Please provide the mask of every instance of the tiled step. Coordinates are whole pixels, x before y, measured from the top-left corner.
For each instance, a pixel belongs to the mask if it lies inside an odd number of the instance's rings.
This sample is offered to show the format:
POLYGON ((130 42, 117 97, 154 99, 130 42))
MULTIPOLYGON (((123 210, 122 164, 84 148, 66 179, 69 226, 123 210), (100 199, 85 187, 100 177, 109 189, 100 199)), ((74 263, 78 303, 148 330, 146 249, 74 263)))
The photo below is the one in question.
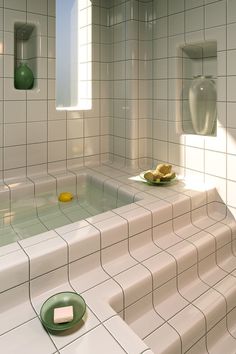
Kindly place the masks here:
MULTIPOLYGON (((211 226, 205 231, 190 237, 170 247, 165 252, 161 252, 140 263, 152 272, 154 289, 157 288, 152 295, 147 295, 126 308, 124 312, 124 319, 156 354, 174 354, 187 352, 194 353, 195 348, 197 353, 208 353, 203 344, 197 343, 207 332, 211 333, 219 321, 221 321, 232 308, 236 307, 236 277, 227 273, 236 267, 236 257, 232 251, 231 236, 227 227, 218 223, 216 227, 211 226), (173 334, 163 338, 162 331, 173 334), (163 268, 157 262, 162 257, 163 268), (168 270, 173 266, 172 274, 168 276, 168 270), (150 323, 154 324, 152 328, 147 328, 150 323), (140 308, 146 308, 141 314, 140 308), (194 254, 197 248, 198 257, 194 254), (155 323, 159 324, 155 329, 155 323)), ((224 340, 229 344, 235 341, 230 334, 228 339, 226 335, 219 344, 220 348, 224 340)), ((213 353, 217 353, 217 345, 210 336, 213 353)), ((126 295, 126 286, 129 287, 129 280, 121 285, 126 295)), ((133 282, 133 292, 140 293, 133 282)))

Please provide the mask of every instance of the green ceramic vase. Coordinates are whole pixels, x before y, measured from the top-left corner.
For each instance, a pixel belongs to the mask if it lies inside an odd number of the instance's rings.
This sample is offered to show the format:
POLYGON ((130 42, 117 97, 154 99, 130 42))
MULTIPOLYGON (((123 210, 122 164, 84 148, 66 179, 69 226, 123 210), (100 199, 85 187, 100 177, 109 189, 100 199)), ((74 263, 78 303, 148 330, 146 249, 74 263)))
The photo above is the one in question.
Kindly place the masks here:
POLYGON ((14 80, 15 88, 18 89, 23 90, 32 89, 33 87, 34 82, 34 78, 32 70, 28 67, 26 63, 23 62, 22 61, 17 69, 16 67, 14 80))

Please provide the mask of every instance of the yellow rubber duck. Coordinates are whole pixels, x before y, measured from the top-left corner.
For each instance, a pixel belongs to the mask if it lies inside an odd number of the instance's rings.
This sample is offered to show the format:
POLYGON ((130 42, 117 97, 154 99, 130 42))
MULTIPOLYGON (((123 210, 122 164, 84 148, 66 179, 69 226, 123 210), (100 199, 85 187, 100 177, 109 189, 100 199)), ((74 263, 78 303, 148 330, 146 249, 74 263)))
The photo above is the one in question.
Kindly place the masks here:
POLYGON ((58 200, 61 202, 70 202, 73 198, 73 194, 69 192, 63 192, 59 194, 58 200))

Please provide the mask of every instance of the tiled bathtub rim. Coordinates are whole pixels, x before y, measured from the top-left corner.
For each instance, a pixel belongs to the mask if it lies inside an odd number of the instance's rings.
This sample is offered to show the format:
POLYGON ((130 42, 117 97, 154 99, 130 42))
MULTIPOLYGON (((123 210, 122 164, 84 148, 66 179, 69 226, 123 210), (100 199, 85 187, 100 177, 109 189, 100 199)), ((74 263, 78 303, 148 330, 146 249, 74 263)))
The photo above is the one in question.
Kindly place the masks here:
MULTIPOLYGON (((65 265, 67 268, 68 269, 70 264, 73 262, 69 262, 68 253, 69 248, 68 244, 64 238, 59 234, 57 234, 59 238, 64 239, 62 240, 66 243, 67 253, 67 262, 65 265)), ((143 210, 147 210, 149 214, 152 214, 152 211, 148 209, 145 208, 145 205, 140 206, 138 203, 135 203, 139 208, 143 210)), ((122 217, 122 215, 116 213, 116 209, 115 209, 111 212, 120 217, 122 217)), ((72 289, 74 289, 70 281, 69 272, 68 275, 68 281, 71 285, 72 289)), ((191 207, 190 210, 185 214, 189 214, 191 217, 192 212, 191 207)), ((216 202, 212 201, 209 201, 211 202, 205 204, 206 208, 209 203, 209 205, 216 202)), ((127 235, 129 236, 127 238, 128 240, 132 237, 138 235, 136 234, 132 236, 127 235)), ((170 203, 172 210, 173 213, 173 205, 174 204, 170 203)), ((138 189, 136 194, 143 192, 139 190, 138 189)), ((142 264, 142 266, 143 266, 142 262, 137 261, 137 264, 142 264)), ((214 219, 215 223, 218 223, 219 221, 214 219)), ((52 269, 54 270, 49 271, 49 273, 54 271, 56 269, 52 269)), ((174 222, 172 217, 172 223, 174 226, 174 222)), ((96 227, 96 225, 92 224, 90 224, 94 227, 96 227)), ((204 228, 202 229, 199 228, 199 231, 204 230, 204 228)), ((183 240, 187 241, 187 238, 183 238, 183 240)), ((101 237, 101 233, 99 229, 98 229, 100 233, 100 239, 101 237)), ((121 287, 121 288, 123 292, 123 289, 121 285, 118 286, 121 287)), ((103 268, 104 271, 108 274, 105 269, 103 268)), ((157 198, 157 201, 161 199, 160 198, 157 198)), ((113 178, 110 178, 106 180, 110 180, 113 178)), ((202 204, 201 206, 198 208, 202 208, 202 204)), ((101 252, 101 246, 100 248, 100 254, 101 252)), ((102 264, 101 258, 100 260, 101 264, 102 264)), ((41 274, 37 277, 39 277, 43 274, 41 274)), ((191 201, 191 197, 188 196, 190 199, 191 201)), ((166 201, 167 200, 163 199, 162 200, 166 201)), ((113 279, 114 278, 110 276, 110 278, 112 278, 113 279)), ((148 350, 147 348, 144 352, 148 350)), ((124 184, 121 186, 124 187, 124 184)), ((128 223, 128 220, 125 221, 128 223)), ((180 238, 182 237, 178 235, 180 238)), ((177 219, 178 217, 174 218, 177 219)), ((56 231, 57 233, 57 230, 53 230, 56 231)), ((88 290, 87 288, 86 292, 88 290)), ((167 221, 163 222, 164 223, 167 221)), ((226 245, 222 246, 223 247, 226 245)), ((154 288, 152 291, 153 292, 154 288)), ((124 297, 124 292, 123 295, 124 297)), ((100 322, 99 318, 98 319, 100 322)))
MULTIPOLYGON (((148 209, 145 205, 140 206, 136 202, 132 204, 134 204, 138 205, 138 207, 144 211, 145 210, 151 215, 153 216, 152 211, 148 209)), ((174 225, 174 220, 175 220, 179 217, 178 215, 175 219, 173 216, 173 204, 171 203, 169 203, 171 208, 172 208, 172 217, 168 220, 172 220, 172 226, 173 230, 175 230, 174 225)), ((112 210, 112 214, 122 217, 122 215, 118 214, 117 211, 119 208, 118 209, 114 209, 112 210)), ((182 215, 187 215, 189 214, 191 218, 191 215, 193 210, 189 210, 184 214, 182 215)), ((55 233, 55 238, 56 236, 57 235, 59 235, 56 228, 55 230, 47 231, 50 232, 54 231, 55 233)), ((200 209, 202 208, 202 204, 199 208, 195 208, 194 210, 200 209)), ((153 226, 156 226, 163 224, 161 222, 157 224, 153 226)), ((96 225, 92 223, 90 223, 92 226, 96 228, 96 225)), ((219 222, 218 220, 214 222, 216 223, 219 222)), ((162 200, 166 202, 165 198, 164 200, 163 198, 162 200)), ((210 202, 209 205, 212 203, 214 203, 215 202, 210 202)), ((36 237, 39 235, 36 235, 32 237, 36 237)), ((43 242, 44 241, 39 241, 39 243, 43 242)), ((21 241, 19 241, 18 244, 21 243, 21 241)), ((65 238, 64 240, 62 236, 63 241, 65 241, 65 238)), ((130 236, 129 234, 128 239, 130 236)), ((139 191, 136 192, 139 193, 139 191)), ((124 219, 125 220, 127 221, 128 220, 124 219)), ((149 229, 150 228, 146 229, 149 230, 149 229)), ((148 203, 147 206, 149 205, 148 203)), ((128 226, 128 221, 127 223, 128 226)), ((100 213, 99 215, 101 215, 100 213)), ((85 220, 87 220, 86 218, 85 220)), ((144 229, 143 231, 145 231, 144 229)), ((2 256, 4 256, 3 254, 2 256)), ((157 200, 158 202, 158 199, 157 200)), ((152 219, 153 221, 153 218, 152 219)), ((200 232, 200 229, 199 230, 200 232)), ((20 246, 21 248, 21 245, 20 246)))

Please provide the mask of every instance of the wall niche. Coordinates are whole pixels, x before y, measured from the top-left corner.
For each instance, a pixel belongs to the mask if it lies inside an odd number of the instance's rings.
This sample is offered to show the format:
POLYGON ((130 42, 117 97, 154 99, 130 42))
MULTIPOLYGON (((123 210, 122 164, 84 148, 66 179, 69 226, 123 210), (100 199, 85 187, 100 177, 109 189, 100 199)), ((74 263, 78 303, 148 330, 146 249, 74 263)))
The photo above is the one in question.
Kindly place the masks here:
POLYGON ((179 70, 181 78, 179 88, 181 92, 179 94, 180 99, 179 103, 178 112, 179 132, 185 134, 191 134, 211 136, 215 136, 217 127, 217 41, 204 41, 204 42, 188 44, 179 48, 179 57, 181 57, 179 70))
POLYGON ((34 88, 35 84, 34 78, 37 77, 37 44, 36 37, 37 39, 36 27, 31 24, 19 23, 15 23, 14 28, 14 85, 15 89, 24 90, 29 90, 34 88))

